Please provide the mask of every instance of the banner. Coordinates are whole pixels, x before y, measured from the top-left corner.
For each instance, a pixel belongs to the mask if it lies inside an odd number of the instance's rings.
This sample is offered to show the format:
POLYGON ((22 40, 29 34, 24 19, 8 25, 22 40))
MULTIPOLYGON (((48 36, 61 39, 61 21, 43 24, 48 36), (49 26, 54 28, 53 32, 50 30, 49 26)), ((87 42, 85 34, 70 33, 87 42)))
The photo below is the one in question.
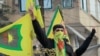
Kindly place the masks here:
POLYGON ((29 8, 33 8, 33 11, 34 15, 39 23, 42 29, 43 27, 44 29, 44 24, 43 19, 40 8, 42 8, 38 5, 36 5, 35 0, 27 0, 26 5, 26 10, 27 12, 29 8))
POLYGON ((0 28, 0 55, 4 54, 2 55, 6 56, 32 56, 33 55, 32 42, 33 30, 32 26, 32 22, 29 14, 28 14, 24 16, 17 21, 9 25, 4 27, 5 28, 0 28))
MULTIPOLYGON (((52 40, 54 36, 53 33, 53 26, 57 24, 62 24, 64 26, 64 30, 65 38, 67 38, 69 40, 69 37, 66 29, 62 15, 61 11, 60 10, 58 6, 55 12, 52 20, 49 28, 47 34, 48 38, 52 38, 52 40)), ((69 42, 70 42, 71 41, 69 41, 69 42)))

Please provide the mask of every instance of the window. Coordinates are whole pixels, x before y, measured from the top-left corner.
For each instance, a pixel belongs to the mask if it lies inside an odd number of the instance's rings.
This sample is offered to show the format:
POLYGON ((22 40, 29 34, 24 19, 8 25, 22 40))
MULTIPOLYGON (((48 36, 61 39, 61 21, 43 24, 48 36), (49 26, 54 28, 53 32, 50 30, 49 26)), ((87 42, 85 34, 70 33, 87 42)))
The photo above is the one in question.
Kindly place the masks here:
POLYGON ((4 0, 0 0, 0 9, 2 9, 2 5, 4 2, 4 0))
POLYGON ((90 14, 94 16, 96 19, 96 4, 95 0, 91 0, 90 3, 90 14))
POLYGON ((38 4, 39 6, 39 1, 37 0, 35 0, 37 6, 38 4))
POLYGON ((98 14, 97 12, 98 18, 97 18, 100 22, 100 2, 98 0, 97 5, 98 11, 97 9, 98 14))
POLYGON ((50 0, 43 0, 44 2, 44 7, 45 9, 49 9, 52 8, 52 1, 50 0))
POLYGON ((95 20, 96 18, 99 22, 100 20, 100 2, 95 0, 91 0, 90 3, 90 13, 94 18, 95 16, 95 20))
POLYGON ((72 8, 72 6, 73 0, 63 0, 63 2, 62 3, 64 8, 72 8))
POLYGON ((87 0, 82 0, 80 1, 81 5, 81 9, 83 9, 86 13, 88 11, 87 6, 87 0))
MULTIPOLYGON (((19 0, 20 4, 19 2, 20 6, 20 12, 25 12, 26 10, 26 1, 28 0, 19 0)), ((37 6, 38 4, 39 6, 39 1, 38 0, 35 1, 37 6)))
MULTIPOLYGON (((43 3, 44 6, 44 9, 50 9, 52 7, 51 0, 43 0, 44 5, 43 3)), ((39 5, 39 0, 36 0, 36 5, 39 5)))
POLYGON ((21 12, 25 12, 26 10, 26 1, 28 0, 19 0, 20 4, 20 10, 21 12))
MULTIPOLYGON (((20 4, 19 2, 20 8, 20 10, 21 12, 25 12, 26 10, 26 1, 28 0, 19 0, 20 4)), ((48 9, 52 7, 51 0, 43 0, 44 2, 44 8, 47 9, 48 9)), ((36 4, 39 5, 39 0, 36 0, 36 4)))

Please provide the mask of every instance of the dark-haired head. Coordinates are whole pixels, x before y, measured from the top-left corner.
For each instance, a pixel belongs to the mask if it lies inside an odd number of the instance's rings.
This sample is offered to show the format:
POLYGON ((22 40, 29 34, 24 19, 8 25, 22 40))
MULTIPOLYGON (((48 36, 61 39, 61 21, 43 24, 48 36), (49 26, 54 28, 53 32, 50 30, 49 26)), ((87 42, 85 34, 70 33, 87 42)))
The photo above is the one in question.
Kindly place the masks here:
POLYGON ((64 27, 60 24, 56 24, 58 25, 54 25, 53 29, 53 33, 57 28, 61 28, 64 29, 64 27))
MULTIPOLYGON (((64 33, 64 29, 63 25, 59 24, 55 25, 54 25, 53 29, 53 33, 55 36, 55 33, 60 31, 64 33)), ((68 39, 64 38, 66 41, 67 43, 68 41, 68 39)))

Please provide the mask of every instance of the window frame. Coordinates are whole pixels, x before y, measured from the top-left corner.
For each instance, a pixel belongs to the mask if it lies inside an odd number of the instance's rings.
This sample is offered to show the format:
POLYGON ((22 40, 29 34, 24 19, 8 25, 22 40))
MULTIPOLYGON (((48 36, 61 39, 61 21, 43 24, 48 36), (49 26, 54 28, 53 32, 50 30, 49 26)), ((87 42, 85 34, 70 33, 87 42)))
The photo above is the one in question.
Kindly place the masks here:
POLYGON ((88 12, 87 0, 83 1, 85 0, 81 0, 81 9, 86 12, 88 12), (85 6, 85 4, 86 4, 86 5, 85 6))
MULTIPOLYGON (((43 7, 44 9, 52 9, 52 0, 50 0, 51 2, 50 2, 51 3, 51 6, 47 8, 44 7, 45 6, 45 2, 43 2, 44 3, 43 5, 44 5, 43 7)), ((45 1, 45 0, 42 0, 45 1)), ((47 1, 47 0, 46 1, 47 1)))
MULTIPOLYGON (((19 4, 20 12, 26 12, 24 5, 23 7, 22 4, 23 6, 22 2, 25 3, 26 3, 26 0, 18 0, 19 4)), ((48 0, 51 1, 51 3, 50 1, 51 6, 47 8, 44 8, 44 5, 43 8, 46 9, 52 9, 52 0, 48 0)), ((38 3, 39 3, 39 0, 38 1, 38 3)), ((38 4, 36 4, 38 5, 40 4, 38 4)), ((43 0, 43 1, 44 1, 45 0, 43 0)))
POLYGON ((64 3, 65 0, 62 0, 63 9, 64 8, 72 8, 73 6, 73 0, 71 0, 71 6, 69 7, 65 6, 64 3))
POLYGON ((26 12, 25 7, 23 10, 22 5, 22 1, 24 1, 26 4, 26 0, 22 0, 18 0, 19 4, 20 12, 26 12))

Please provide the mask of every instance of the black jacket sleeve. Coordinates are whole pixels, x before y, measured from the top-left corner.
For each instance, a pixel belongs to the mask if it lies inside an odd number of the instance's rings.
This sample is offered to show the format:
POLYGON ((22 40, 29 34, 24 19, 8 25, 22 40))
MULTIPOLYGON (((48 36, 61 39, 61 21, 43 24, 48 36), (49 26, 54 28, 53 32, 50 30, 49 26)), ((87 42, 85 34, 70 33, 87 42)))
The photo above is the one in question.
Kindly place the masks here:
POLYGON ((76 56, 80 56, 85 52, 88 47, 90 43, 93 38, 93 37, 95 34, 95 29, 92 29, 92 32, 90 34, 83 43, 75 52, 76 56))
POLYGON ((32 22, 34 29, 35 32, 37 36, 37 38, 43 46, 44 47, 46 48, 48 43, 48 41, 47 37, 45 33, 42 29, 37 21, 38 20, 36 20, 32 21, 32 22))
POLYGON ((65 43, 69 41, 65 38, 63 39, 65 44, 65 49, 68 56, 74 56, 74 54, 72 46, 67 43, 65 43))

